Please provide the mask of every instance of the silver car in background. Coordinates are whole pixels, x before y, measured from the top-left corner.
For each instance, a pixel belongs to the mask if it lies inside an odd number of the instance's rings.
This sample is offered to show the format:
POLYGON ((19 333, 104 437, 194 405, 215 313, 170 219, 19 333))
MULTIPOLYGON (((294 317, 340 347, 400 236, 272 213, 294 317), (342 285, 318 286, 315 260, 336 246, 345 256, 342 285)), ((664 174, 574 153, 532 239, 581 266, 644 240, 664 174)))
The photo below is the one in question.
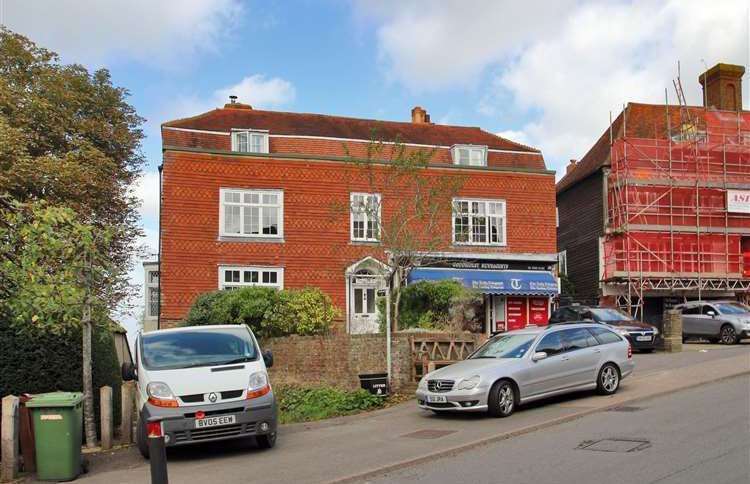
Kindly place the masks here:
POLYGON ((597 389, 600 394, 609 395, 617 392, 621 380, 633 372, 634 365, 630 343, 607 326, 589 323, 570 323, 545 327, 531 327, 501 334, 490 339, 466 360, 431 372, 420 380, 416 394, 419 407, 437 412, 450 411, 487 411, 491 416, 502 417, 510 416, 518 405, 560 394, 582 390, 597 389))
POLYGON ((736 301, 693 301, 674 307, 681 311, 683 320, 683 339, 690 337, 703 337, 712 342, 720 342, 724 344, 735 344, 744 338, 750 338, 750 307, 736 301))

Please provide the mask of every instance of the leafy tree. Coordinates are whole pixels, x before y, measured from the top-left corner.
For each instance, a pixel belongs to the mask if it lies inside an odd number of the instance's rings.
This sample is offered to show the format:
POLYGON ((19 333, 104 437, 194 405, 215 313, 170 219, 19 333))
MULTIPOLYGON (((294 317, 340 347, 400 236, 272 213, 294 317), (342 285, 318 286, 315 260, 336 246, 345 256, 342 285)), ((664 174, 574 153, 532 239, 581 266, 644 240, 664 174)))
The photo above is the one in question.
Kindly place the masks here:
POLYGON ((18 331, 32 336, 39 333, 47 333, 60 336, 75 330, 82 330, 82 367, 84 398, 84 418, 87 446, 92 447, 96 444, 96 425, 93 407, 92 368, 92 326, 98 321, 109 321, 108 314, 113 309, 111 292, 116 291, 116 282, 123 276, 108 257, 108 249, 116 233, 116 229, 100 227, 80 222, 75 212, 67 208, 48 206, 44 201, 27 204, 0 199, 0 285, 3 291, 0 300, 0 318, 6 319, 18 331))
POLYGON ((334 203, 333 210, 339 213, 359 212, 367 214, 368 219, 376 221, 380 249, 385 252, 388 270, 385 276, 393 294, 391 328, 395 330, 398 326, 401 291, 412 268, 419 265, 427 265, 439 262, 439 258, 425 259, 425 253, 444 250, 450 247, 450 235, 445 233, 445 216, 453 211, 453 198, 457 196, 466 179, 465 175, 430 169, 436 150, 410 147, 399 140, 382 140, 377 137, 377 130, 373 132, 364 157, 353 155, 345 143, 344 147, 348 160, 357 167, 347 181, 353 187, 366 186, 369 193, 383 193, 381 200, 342 205, 334 203))
MULTIPOLYGON (((21 202, 44 200, 50 204, 70 207, 88 223, 98 228, 117 227, 106 255, 118 267, 126 269, 136 248, 137 240, 141 233, 138 223, 138 200, 131 194, 131 187, 140 175, 144 159, 140 149, 143 134, 140 127, 143 121, 126 101, 128 94, 126 90, 112 85, 108 70, 102 69, 90 73, 84 66, 60 64, 57 54, 37 46, 27 38, 0 27, 0 161, 0 190, 21 202)), ((120 302, 130 292, 122 269, 123 277, 113 284, 108 280, 109 296, 120 302)))

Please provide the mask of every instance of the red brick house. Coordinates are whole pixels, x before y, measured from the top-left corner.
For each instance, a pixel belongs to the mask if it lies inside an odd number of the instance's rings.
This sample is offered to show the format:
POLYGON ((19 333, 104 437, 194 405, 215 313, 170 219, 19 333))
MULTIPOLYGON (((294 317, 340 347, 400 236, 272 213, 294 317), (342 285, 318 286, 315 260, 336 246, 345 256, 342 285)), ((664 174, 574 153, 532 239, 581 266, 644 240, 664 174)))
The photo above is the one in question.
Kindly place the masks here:
POLYGON ((388 219, 400 194, 385 185, 375 190, 353 174, 359 169, 351 159, 364 156, 374 133, 385 142, 385 152, 398 140, 408 149, 435 149, 426 177, 436 173, 461 175, 464 181, 452 215, 448 209, 440 223, 444 247, 439 254, 425 254, 426 258, 440 259, 440 264, 414 269, 409 280, 455 278, 485 293, 485 331, 499 331, 547 319, 550 298, 559 291, 556 277, 555 174, 547 169, 541 152, 476 128, 433 124, 423 108, 413 108, 411 122, 390 122, 321 115, 257 110, 234 101, 220 108, 192 117, 162 124, 163 155, 160 240, 160 327, 168 327, 185 317, 194 299, 203 292, 246 285, 262 285, 281 288, 321 287, 341 310, 343 318, 336 330, 356 333, 377 331, 376 293, 386 289, 382 278, 387 255, 379 244, 376 224, 361 213, 333 213, 330 206, 372 201, 379 204, 383 221, 388 219))

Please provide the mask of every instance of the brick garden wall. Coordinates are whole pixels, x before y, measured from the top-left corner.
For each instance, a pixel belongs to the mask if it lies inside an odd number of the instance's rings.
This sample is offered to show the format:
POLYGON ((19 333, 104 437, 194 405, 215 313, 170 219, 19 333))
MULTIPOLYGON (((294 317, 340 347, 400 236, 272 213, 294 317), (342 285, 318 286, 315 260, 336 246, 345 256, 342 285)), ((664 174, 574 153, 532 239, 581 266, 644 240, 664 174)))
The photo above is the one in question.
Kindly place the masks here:
MULTIPOLYGON (((269 370, 272 383, 280 384, 329 385, 349 389, 360 388, 358 374, 386 373, 386 339, 384 334, 351 335, 340 333, 323 336, 292 336, 280 338, 272 338, 261 342, 261 346, 264 351, 270 349, 274 356, 274 366, 269 370)), ((402 332, 393 334, 392 345, 392 389, 410 391, 415 384, 412 380, 412 361, 410 335, 422 338, 429 337, 428 333, 411 333, 402 332)), ((484 341, 484 335, 472 335, 478 345, 484 341)), ((444 333, 435 336, 446 338, 444 333)))

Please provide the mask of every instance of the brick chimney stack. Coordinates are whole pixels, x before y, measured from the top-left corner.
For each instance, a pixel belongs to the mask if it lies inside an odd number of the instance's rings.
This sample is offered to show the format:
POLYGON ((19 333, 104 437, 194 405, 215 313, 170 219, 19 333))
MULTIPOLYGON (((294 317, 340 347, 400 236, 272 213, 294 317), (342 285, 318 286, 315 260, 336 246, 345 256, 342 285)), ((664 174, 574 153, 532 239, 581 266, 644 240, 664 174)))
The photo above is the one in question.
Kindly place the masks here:
POLYGON ((699 82, 703 87, 705 103, 709 107, 713 107, 720 110, 737 111, 742 110, 742 78, 745 72, 745 66, 719 63, 699 76, 699 82))
POLYGON ((430 116, 425 109, 419 106, 415 106, 411 111, 411 118, 413 124, 430 124, 430 116))
POLYGON ((573 171, 577 165, 577 160, 572 158, 566 168, 566 175, 573 171))

